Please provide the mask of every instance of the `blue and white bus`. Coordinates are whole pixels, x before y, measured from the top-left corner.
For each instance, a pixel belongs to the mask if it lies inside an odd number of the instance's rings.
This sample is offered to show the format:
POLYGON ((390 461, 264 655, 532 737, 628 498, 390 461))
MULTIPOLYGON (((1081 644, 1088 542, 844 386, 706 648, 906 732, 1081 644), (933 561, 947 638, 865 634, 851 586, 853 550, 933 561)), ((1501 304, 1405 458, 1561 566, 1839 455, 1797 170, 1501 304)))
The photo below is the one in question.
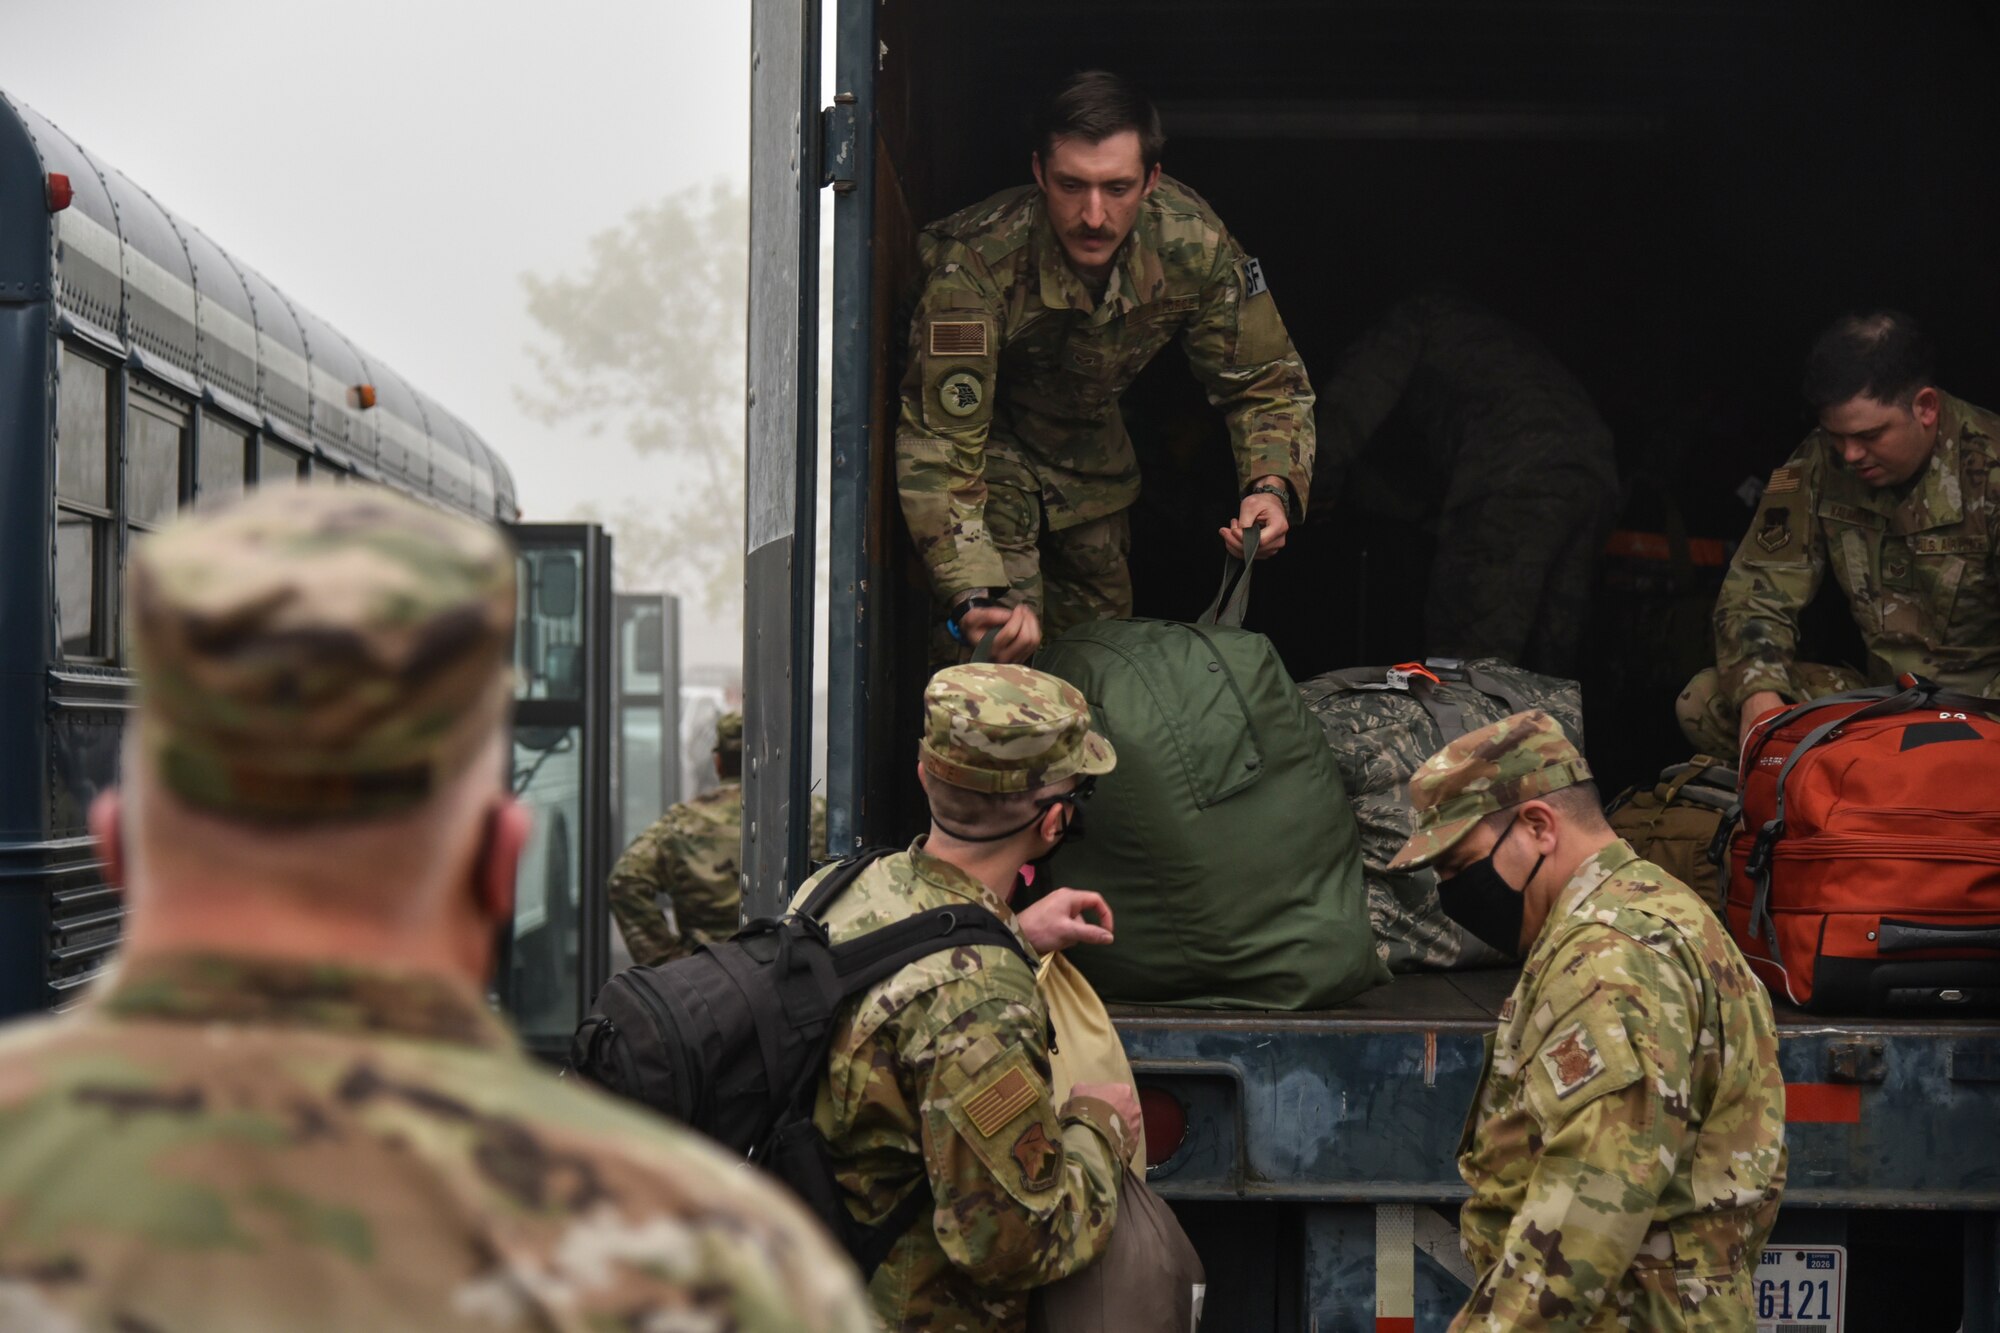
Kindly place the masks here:
MULTIPOLYGON (((92 847, 84 821, 93 796, 114 779, 122 725, 135 691, 121 642, 121 574, 130 546, 181 508, 283 477, 330 476, 379 483, 486 521, 513 525, 520 512, 510 470, 471 428, 32 109, 0 92, 0 1015, 63 1007, 102 966, 117 943, 123 906, 92 847)), ((574 526, 512 528, 524 554, 516 778, 529 801, 548 794, 521 896, 525 907, 505 988, 524 1027, 563 1035, 602 974, 603 944, 579 923, 602 917, 584 906, 603 878, 607 766, 579 762, 608 735, 609 540, 596 528, 574 526)))

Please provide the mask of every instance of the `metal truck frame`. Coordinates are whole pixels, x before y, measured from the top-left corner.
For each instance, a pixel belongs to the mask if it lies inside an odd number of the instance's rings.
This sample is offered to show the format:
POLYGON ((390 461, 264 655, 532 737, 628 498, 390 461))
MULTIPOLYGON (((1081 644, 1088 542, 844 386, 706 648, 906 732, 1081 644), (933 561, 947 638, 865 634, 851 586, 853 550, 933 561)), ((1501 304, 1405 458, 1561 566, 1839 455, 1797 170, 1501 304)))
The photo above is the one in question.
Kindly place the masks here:
MULTIPOLYGON (((926 615, 896 542, 892 447, 898 347, 896 292, 912 261, 910 220, 882 142, 922 124, 921 107, 877 100, 904 53, 911 7, 896 0, 837 0, 833 94, 821 96, 821 10, 810 0, 756 0, 753 17, 752 215, 745 660, 746 737, 744 882, 749 915, 774 912, 803 874, 810 727, 816 472, 817 255, 821 191, 831 191, 833 223, 828 796, 831 845, 841 851, 906 835, 912 825, 908 771, 926 615)), ((1148 1174, 1181 1214, 1209 1263, 1208 1329, 1443 1330, 1471 1280, 1457 1247, 1454 1202, 1464 1196, 1454 1153, 1510 972, 1402 977, 1336 1013, 1278 1014, 1121 1009, 1116 1015, 1152 1118, 1181 1119, 1175 1147, 1148 1174)), ((1959 1289, 1943 1296, 1969 1330, 2000 1329, 2000 1027, 1982 1020, 1817 1020, 1781 1006, 1782 1062, 1789 1093, 1790 1181, 1774 1247, 1849 1246, 1850 1285, 1921 1282, 1921 1275, 1863 1272, 1869 1240, 1896 1228, 1931 1227, 1959 1289)), ((1764 1327, 1826 1328, 1772 1301, 1764 1327)))

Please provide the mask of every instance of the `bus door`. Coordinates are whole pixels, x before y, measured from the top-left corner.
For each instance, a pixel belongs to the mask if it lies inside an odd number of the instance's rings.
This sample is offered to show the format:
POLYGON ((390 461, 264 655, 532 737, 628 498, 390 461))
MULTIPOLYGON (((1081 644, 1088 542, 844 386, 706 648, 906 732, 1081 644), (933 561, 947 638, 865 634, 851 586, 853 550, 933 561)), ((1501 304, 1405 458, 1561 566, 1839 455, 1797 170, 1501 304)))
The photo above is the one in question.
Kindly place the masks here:
POLYGON ((515 642, 516 706, 510 764, 510 787, 534 818, 519 870, 513 930, 505 935, 496 981, 499 1002, 529 1048, 546 1059, 561 1059, 571 1034, 608 975, 609 937, 605 885, 613 855, 613 739, 611 539, 599 526, 587 524, 533 524, 509 528, 517 546, 519 583, 515 642))

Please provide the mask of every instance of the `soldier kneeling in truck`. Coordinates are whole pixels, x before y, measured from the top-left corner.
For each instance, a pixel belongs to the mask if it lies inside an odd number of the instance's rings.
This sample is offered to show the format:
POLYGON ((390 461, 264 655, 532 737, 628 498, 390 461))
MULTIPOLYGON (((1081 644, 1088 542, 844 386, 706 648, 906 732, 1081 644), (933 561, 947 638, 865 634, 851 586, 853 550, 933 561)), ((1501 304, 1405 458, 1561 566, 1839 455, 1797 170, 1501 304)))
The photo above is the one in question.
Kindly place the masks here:
MULTIPOLYGON (((908 1216, 907 1228, 873 1276, 868 1290, 888 1329, 1025 1330, 1029 1290, 1079 1271, 1100 1254, 1115 1221, 1121 1165, 1141 1127, 1136 1091, 1128 1084, 1078 1083, 1061 1107, 1051 1098, 1048 1012, 1029 964, 1007 948, 982 944, 939 952, 907 965, 842 1008, 813 1115, 855 1219, 873 1227, 908 1216)), ((936 907, 986 911, 1010 926, 1035 957, 1077 942, 1109 942, 1109 933, 1084 914, 1108 915, 1097 894, 1059 888, 1017 916, 1010 907, 1024 864, 1047 856, 1072 828, 1089 783, 1116 764, 1111 744, 1093 729, 1090 707, 1074 686, 1025 666, 976 664, 945 669, 927 685, 919 775, 931 807, 931 832, 908 849, 870 864, 822 915, 836 944, 936 907)))
POLYGON ((1683 731, 1697 747, 1711 754, 1732 754, 1757 718, 1783 706, 1916 673, 1971 695, 2000 693, 2000 584, 1992 553, 2000 548, 2000 417, 1936 388, 1930 343, 1907 314, 1884 311, 1841 318, 1821 335, 1809 355, 1802 389, 1819 425, 1767 482, 1757 517, 1733 559, 1715 610, 1716 668, 1698 673, 1680 697, 1677 712, 1683 731), (1797 661, 1801 618, 1830 569, 1845 594, 1868 651, 1866 678, 1848 668, 1797 661))
POLYGON ((1462 1248, 1479 1276, 1452 1332, 1535 1328, 1751 1331, 1755 1324, 1751 1295, 1758 1255, 1773 1226, 1785 1177, 1784 1091, 1770 1000, 1719 923, 1693 891, 1638 855, 1606 825, 1588 766, 1551 717, 1534 711, 1511 716, 1458 739, 1427 760, 1410 782, 1418 829, 1389 867, 1396 871, 1435 866, 1443 910, 1492 947, 1524 961, 1520 980, 1505 1003, 1460 1147, 1459 1168, 1472 1192, 1461 1213, 1462 1248))

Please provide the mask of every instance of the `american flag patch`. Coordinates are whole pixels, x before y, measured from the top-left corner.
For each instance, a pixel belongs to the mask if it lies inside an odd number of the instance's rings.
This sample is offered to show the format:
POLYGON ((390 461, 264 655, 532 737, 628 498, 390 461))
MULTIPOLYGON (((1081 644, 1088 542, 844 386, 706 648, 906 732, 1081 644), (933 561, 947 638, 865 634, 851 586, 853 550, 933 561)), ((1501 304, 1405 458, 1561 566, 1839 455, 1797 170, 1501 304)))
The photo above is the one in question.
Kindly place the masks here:
POLYGON ((963 321, 933 320, 929 327, 929 356, 951 356, 982 357, 988 355, 988 338, 987 325, 982 321, 963 321))
POLYGON ((1772 473, 1765 490, 1766 494, 1782 494, 1797 491, 1801 481, 1800 469, 1793 467, 1780 467, 1772 473))
POLYGON ((1019 1068, 1009 1068, 969 1096, 963 1104, 967 1116, 981 1135, 990 1138, 1022 1112, 1036 1103, 1039 1094, 1033 1084, 1019 1068))

